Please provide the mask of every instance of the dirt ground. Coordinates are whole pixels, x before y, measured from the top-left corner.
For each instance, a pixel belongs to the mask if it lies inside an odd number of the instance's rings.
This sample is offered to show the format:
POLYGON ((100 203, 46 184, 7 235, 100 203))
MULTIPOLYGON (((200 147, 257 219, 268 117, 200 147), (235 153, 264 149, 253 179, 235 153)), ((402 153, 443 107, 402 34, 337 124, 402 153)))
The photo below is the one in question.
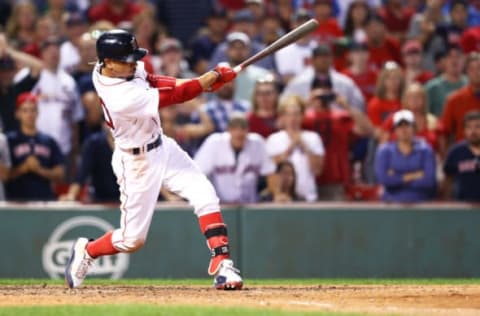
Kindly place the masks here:
POLYGON ((0 286, 0 306, 64 305, 103 304, 127 304, 192 305, 232 307, 238 306, 256 308, 270 308, 300 311, 335 311, 358 312, 376 314, 413 315, 480 315, 480 285, 354 285, 284 286, 248 286, 242 291, 233 292, 219 291, 199 286, 92 286, 87 284, 82 289, 68 290, 61 286, 54 285, 22 286, 0 286))

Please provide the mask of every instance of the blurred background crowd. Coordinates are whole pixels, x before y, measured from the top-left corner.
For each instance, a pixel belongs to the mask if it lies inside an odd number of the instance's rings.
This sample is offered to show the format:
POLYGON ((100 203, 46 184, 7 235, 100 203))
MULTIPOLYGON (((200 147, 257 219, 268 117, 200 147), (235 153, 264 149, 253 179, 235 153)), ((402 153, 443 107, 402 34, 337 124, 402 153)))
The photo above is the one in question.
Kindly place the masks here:
MULTIPOLYGON (((314 201, 379 200, 391 202, 417 202, 443 200, 480 201, 480 10, 480 0, 139 0, 47 0, 15 1, 2 0, 0 5, 0 114, 2 133, 0 137, 0 198, 9 201, 75 200, 85 202, 117 202, 119 194, 110 162, 114 144, 103 118, 102 104, 92 85, 91 73, 96 59, 95 43, 100 33, 117 27, 134 32, 140 46, 150 51, 143 61, 148 72, 181 78, 192 78, 225 61, 234 66, 310 18, 316 18, 321 26, 308 36, 249 67, 232 82, 214 93, 207 93, 187 103, 160 109, 164 134, 175 139, 211 179, 222 202, 233 203, 314 201)), ((174 201, 181 199, 173 192, 162 190, 158 200, 174 201)))

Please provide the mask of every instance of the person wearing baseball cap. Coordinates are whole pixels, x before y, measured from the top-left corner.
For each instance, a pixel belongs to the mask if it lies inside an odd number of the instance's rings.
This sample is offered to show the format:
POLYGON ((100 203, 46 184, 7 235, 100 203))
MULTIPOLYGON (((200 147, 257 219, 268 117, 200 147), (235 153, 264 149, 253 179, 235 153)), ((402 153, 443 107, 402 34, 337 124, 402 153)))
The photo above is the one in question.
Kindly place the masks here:
POLYGON ((436 162, 434 153, 430 145, 422 139, 415 138, 415 121, 414 114, 408 110, 399 110, 393 116, 393 122, 396 139, 378 147, 375 158, 375 174, 379 183, 383 186, 384 190, 382 199, 387 202, 422 202, 431 200, 435 197, 436 189, 436 162))
POLYGON ((370 68, 368 62, 370 55, 367 43, 363 41, 353 41, 349 43, 349 50, 347 56, 349 66, 341 71, 344 74, 351 78, 357 85, 361 91, 367 103, 374 95, 377 81, 378 71, 371 67, 370 68))
POLYGON ((36 124, 38 113, 38 96, 29 92, 25 92, 18 96, 16 102, 16 117, 20 125, 19 129, 8 133, 7 135, 12 162, 12 169, 9 175, 9 180, 6 187, 7 199, 13 201, 44 201, 55 200, 56 197, 52 189, 53 182, 59 181, 63 180, 65 171, 63 166, 64 158, 56 141, 48 135, 38 131, 36 124))
POLYGON ((432 73, 423 69, 422 61, 423 49, 421 43, 417 40, 410 40, 405 43, 402 48, 402 54, 404 66, 404 72, 405 76, 406 84, 416 82, 425 83, 434 77, 432 73))
MULTIPOLYGON (((247 67, 241 72, 237 76, 234 83, 235 85, 235 91, 234 100, 248 104, 250 104, 255 85, 257 80, 265 77, 271 73, 264 68, 260 67, 254 64, 247 67)), ((226 39, 227 47, 227 51, 226 51, 228 63, 233 66, 237 66, 251 55, 252 49, 252 43, 247 34, 240 32, 231 32, 226 39)))
POLYGON ((159 53, 161 62, 160 69, 160 73, 163 75, 171 76, 179 78, 192 78, 196 75, 188 69, 188 63, 184 60, 183 47, 181 43, 178 39, 174 38, 165 38, 162 42, 159 48, 159 53))

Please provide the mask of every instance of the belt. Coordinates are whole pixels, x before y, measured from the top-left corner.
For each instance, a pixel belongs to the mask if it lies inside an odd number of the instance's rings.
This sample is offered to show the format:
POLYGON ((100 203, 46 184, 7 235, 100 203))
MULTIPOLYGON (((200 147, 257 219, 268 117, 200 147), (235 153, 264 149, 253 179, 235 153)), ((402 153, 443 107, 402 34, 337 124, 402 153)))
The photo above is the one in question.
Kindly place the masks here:
POLYGON ((139 147, 128 149, 123 150, 127 152, 128 152, 134 155, 138 155, 142 153, 148 152, 162 145, 162 139, 160 134, 157 139, 151 143, 148 144, 141 147, 139 147))

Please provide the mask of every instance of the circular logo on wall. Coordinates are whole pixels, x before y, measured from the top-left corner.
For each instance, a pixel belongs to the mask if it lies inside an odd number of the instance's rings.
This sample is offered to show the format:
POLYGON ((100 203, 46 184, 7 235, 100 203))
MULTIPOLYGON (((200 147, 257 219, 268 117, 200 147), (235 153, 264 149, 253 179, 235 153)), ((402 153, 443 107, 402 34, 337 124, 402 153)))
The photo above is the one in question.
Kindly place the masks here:
MULTIPOLYGON (((50 277, 55 279, 63 277, 65 272, 65 268, 71 255, 71 249, 76 239, 67 239, 68 233, 75 229, 94 229, 99 230, 99 235, 114 230, 114 227, 108 222, 99 217, 89 216, 78 216, 67 220, 59 225, 54 229, 52 234, 43 248, 42 255, 42 262, 44 270, 50 277)), ((129 265, 129 255, 120 253, 112 256, 105 256, 97 259, 88 274, 91 275, 109 276, 113 279, 118 279, 122 277, 129 265)))

